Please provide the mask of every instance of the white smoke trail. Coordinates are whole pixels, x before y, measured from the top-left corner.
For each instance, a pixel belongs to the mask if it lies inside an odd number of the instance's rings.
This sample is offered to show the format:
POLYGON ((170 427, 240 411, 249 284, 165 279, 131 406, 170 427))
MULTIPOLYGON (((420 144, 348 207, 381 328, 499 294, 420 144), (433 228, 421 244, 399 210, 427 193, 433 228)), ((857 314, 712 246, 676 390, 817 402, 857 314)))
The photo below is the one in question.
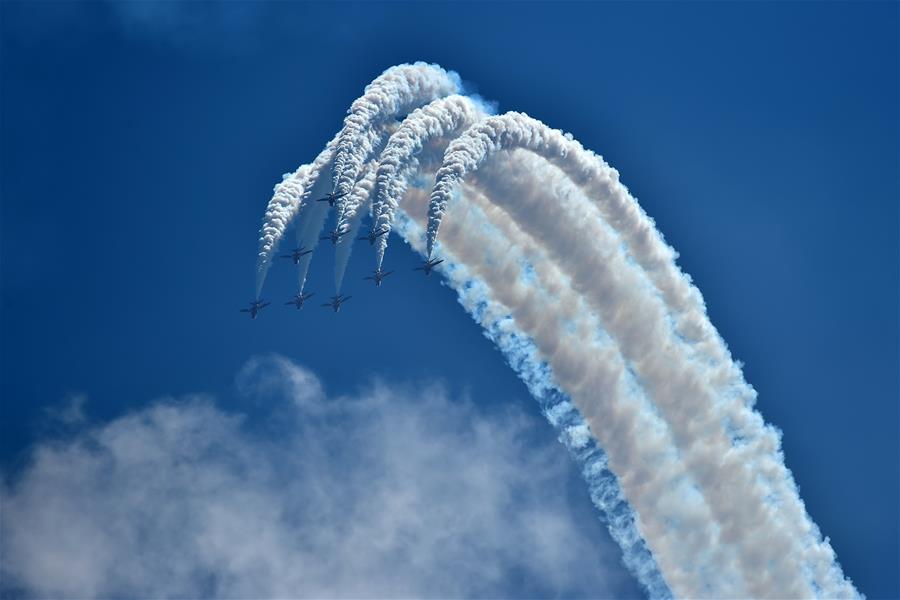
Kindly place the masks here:
MULTIPOLYGON (((256 272, 256 286, 255 295, 258 299, 273 257, 289 223, 302 211, 307 210, 315 214, 303 220, 306 230, 297 236, 300 244, 310 247, 315 243, 328 212, 326 207, 305 205, 303 199, 322 196, 330 191, 320 177, 325 167, 332 166, 334 175, 333 189, 340 183, 340 190, 349 193, 359 173, 361 166, 377 148, 387 132, 393 129, 392 119, 438 98, 458 92, 461 86, 458 74, 435 65, 418 62, 389 68, 368 85, 362 97, 352 103, 342 129, 328 144, 310 166, 302 167, 292 177, 287 177, 275 187, 274 194, 267 207, 260 233, 256 272)), ((311 254, 303 257, 300 266, 299 284, 302 291, 311 254)), ((337 201, 339 215, 343 212, 344 198, 337 201)))
MULTIPOLYGON (((586 203, 581 194, 567 190, 561 173, 556 181, 538 161, 526 155, 503 165, 502 177, 498 167, 479 179, 489 189, 498 189, 503 180, 502 191, 491 195, 508 215, 492 217, 492 223, 512 218, 529 232, 527 239, 539 239, 555 264, 563 264, 571 277, 573 289, 584 296, 591 310, 596 312, 628 358, 645 388, 672 426, 670 415, 675 410, 682 410, 682 421, 671 428, 679 439, 701 439, 706 446, 705 464, 678 444, 695 473, 699 470, 713 480, 700 486, 717 512, 717 520, 725 527, 724 538, 734 539, 750 521, 764 532, 767 515, 751 514, 743 524, 731 515, 721 515, 731 507, 755 509, 765 504, 762 493, 755 499, 746 497, 744 490, 754 482, 735 482, 734 475, 749 472, 755 466, 744 453, 746 445, 732 448, 720 422, 708 422, 696 400, 706 391, 696 386, 696 381, 681 374, 694 367, 686 357, 678 355, 667 326, 667 316, 648 282, 641 280, 640 273, 631 269, 617 237, 596 216, 585 212, 586 203), (543 173, 544 177, 539 187, 530 186, 522 176, 543 173), (557 202, 546 203, 548 189, 557 202), (715 468, 724 469, 725 473, 711 471, 715 468), (719 456, 720 465, 715 464, 715 456, 719 456)), ((783 528, 783 519, 777 519, 758 543, 785 552, 782 571, 764 566, 744 563, 744 572, 762 571, 764 579, 757 576, 748 578, 753 596, 774 596, 787 593, 791 597, 804 593, 805 574, 798 558, 801 551, 783 528), (792 583, 794 590, 786 593, 783 586, 792 583)), ((526 243, 520 239, 513 243, 526 243)))
MULTIPOLYGON (((600 422, 621 425, 630 419, 616 418, 617 414, 629 415, 639 420, 653 419, 651 413, 624 406, 639 401, 622 363, 615 360, 616 349, 598 337, 599 325, 574 295, 564 293, 565 285, 547 276, 550 293, 535 285, 526 285, 520 278, 522 265, 529 263, 518 249, 510 247, 478 210, 463 206, 463 213, 453 220, 442 247, 450 264, 445 272, 467 310, 485 327, 545 409, 548 419, 561 430, 561 440, 584 461, 583 473, 595 493, 595 504, 603 510, 612 536, 622 547, 625 562, 653 598, 670 596, 670 591, 638 532, 646 527, 661 527, 658 515, 683 517, 687 536, 671 530, 662 534, 683 549, 691 547, 690 538, 696 531, 690 525, 703 524, 686 511, 681 513, 663 507, 665 503, 691 494, 684 486, 686 481, 672 478, 653 493, 638 494, 648 505, 640 524, 635 523, 634 513, 624 502, 616 480, 608 471, 606 456, 592 443, 589 428, 569 401, 559 393, 553 378, 555 370, 568 371, 567 382, 578 388, 577 379, 594 395, 597 386, 621 405, 603 416, 600 422), (571 368, 573 349, 579 358, 588 362, 583 369, 571 368)), ((405 199, 399 230, 406 240, 422 254, 421 230, 413 220, 424 222, 428 197, 412 189, 405 199)), ((620 439, 630 438, 627 445, 648 465, 666 464, 675 457, 664 455, 671 444, 656 441, 664 429, 645 422, 643 441, 625 434, 620 439)), ((705 558, 698 555, 697 562, 703 565, 705 558)), ((637 431, 633 425, 622 430, 637 431)))
MULTIPOLYGON (((310 211, 315 208, 302 201, 310 197, 312 185, 320 176, 324 168, 332 163, 338 137, 334 137, 311 164, 302 165, 293 174, 285 175, 282 181, 275 186, 273 196, 267 206, 260 232, 256 269, 256 286, 255 295, 258 300, 273 257, 289 225, 301 211, 310 211)), ((302 257, 300 290, 302 290, 306 270, 312 254, 302 257)), ((310 236, 298 229, 297 243, 302 246, 310 236)), ((315 219, 308 218, 302 221, 303 227, 308 227, 315 219)))
POLYGON ((348 197, 345 207, 344 219, 338 221, 337 230, 347 232, 341 242, 337 244, 335 252, 335 293, 340 293, 345 272, 362 218, 365 213, 365 207, 370 203, 370 195, 375 183, 375 164, 370 164, 364 171, 362 178, 356 183, 348 197))
MULTIPOLYGON (((630 375, 617 347, 609 340, 597 347, 590 343, 602 326, 554 263, 543 258, 540 246, 527 242, 510 219, 497 219, 498 210, 485 201, 473 202, 479 196, 469 191, 463 196, 468 202, 449 219, 442 236, 441 255, 449 250, 490 289, 492 296, 511 308, 514 325, 533 338, 541 357, 546 360, 561 387, 568 392, 609 455, 626 496, 639 515, 642 529, 672 590, 688 597, 745 597, 749 595, 734 564, 733 551, 728 545, 716 543, 720 536, 719 528, 685 470, 666 427, 630 375), (493 212, 484 220, 482 207, 493 212), (523 257, 521 250, 537 248, 523 257), (685 555, 691 555, 692 561, 683 561, 685 555)), ((420 205, 423 221, 426 205, 420 205)))
MULTIPOLYGON (((359 175, 359 171, 373 149, 366 146, 366 131, 380 127, 386 121, 409 112, 433 100, 458 92, 461 87, 459 76, 438 66, 421 62, 391 67, 366 87, 362 96, 352 103, 339 137, 333 173, 333 189, 338 194, 349 194, 359 175)), ((345 201, 338 199, 338 214, 342 213, 345 201)))
MULTIPOLYGON (((346 238, 355 239, 362 217, 362 213, 368 201, 372 201, 373 224, 372 232, 381 232, 376 241, 376 269, 380 269, 390 233, 398 200, 405 192, 409 179, 419 166, 417 156, 430 141, 438 145, 429 149, 432 156, 437 156, 436 151, 443 152, 448 137, 456 135, 487 114, 487 110, 482 104, 464 96, 455 94, 444 98, 440 98, 411 112, 391 136, 379 159, 377 175, 373 173, 373 182, 362 177, 347 198, 337 222, 338 231, 348 231, 346 238), (363 182, 367 187, 363 190, 359 189, 363 182), (375 189, 370 189, 374 181, 375 189)), ((346 244, 339 244, 336 252, 335 273, 336 292, 340 290, 352 247, 346 244)))
MULTIPOLYGON (((630 530, 622 519, 610 519, 610 529, 622 547, 626 562, 652 594, 661 569, 670 590, 685 596, 850 597, 858 593, 842 575, 831 548, 806 513, 789 471, 784 466, 778 434, 751 408, 755 395, 707 318, 701 295, 674 263, 675 254, 618 179, 617 173, 571 138, 519 113, 512 113, 475 124, 448 147, 429 201, 425 253, 432 256, 441 222, 456 184, 493 155, 505 159, 502 168, 485 169, 475 182, 486 197, 469 188, 459 199, 464 210, 444 225, 442 252, 451 250, 459 263, 448 271, 462 298, 481 298, 466 307, 482 322, 538 397, 541 390, 552 389, 551 374, 578 407, 608 451, 610 467, 620 475, 622 489, 638 515, 630 530), (636 559, 627 545, 639 530, 655 555, 636 559), (527 148, 555 166, 516 151, 511 161, 503 150, 527 148), (612 337, 596 339, 602 324, 612 337), (526 259, 514 248, 530 248, 526 259)), ((292 215, 303 212, 303 230, 320 229, 328 209, 303 211, 305 186, 285 186, 270 228, 281 233, 292 215)), ((377 125, 380 117, 358 125, 355 135, 376 141, 353 146, 358 154, 344 159, 356 176, 384 134, 377 125)), ((395 143, 406 148, 406 165, 385 178, 384 187, 401 191, 418 166, 416 141, 395 143)), ((438 148, 462 128, 418 136, 438 148)), ((401 230, 418 248, 417 227, 401 213, 401 230)), ((338 216, 358 223, 361 206, 338 216)), ((424 220, 424 201, 408 205, 424 220)), ((309 184, 322 185, 322 178, 301 174, 309 184)), ((578 435, 563 438, 584 440, 586 427, 578 435)))
POLYGON ((301 165, 294 173, 285 174, 282 181, 274 187, 273 196, 268 204, 260 231, 259 248, 256 268, 255 297, 258 301, 272 259, 283 233, 295 216, 299 208, 299 199, 303 192, 303 182, 306 178, 312 165, 301 165))
MULTIPOLYGON (((316 201, 327 194, 328 182, 326 175, 334 160, 338 136, 330 141, 312 164, 302 165, 292 174, 284 176, 283 180, 275 186, 273 196, 268 204, 261 228, 257 261, 256 295, 258 299, 273 257, 289 225, 296 220, 300 222, 297 228, 297 244, 308 249, 315 249, 329 211, 329 203, 316 201)), ((366 130, 362 137, 364 146, 375 151, 379 149, 385 138, 394 128, 389 122, 384 127, 366 130)), ((303 255, 298 265, 298 290, 303 291, 307 273, 313 254, 303 255)))
MULTIPOLYGON (((486 115, 485 108, 465 96, 452 95, 435 101, 410 113, 390 139, 379 159, 375 187, 373 191, 372 208, 374 222, 372 228, 373 232, 385 232, 376 241, 376 267, 380 270, 398 202, 405 192, 409 180, 418 167, 417 155, 430 140, 444 141, 449 137, 454 137, 486 115)), ((346 217, 353 218, 349 210, 346 217)))
MULTIPOLYGON (((727 381, 732 399, 738 370, 726 352, 714 346, 718 336, 706 319, 699 294, 674 267, 674 252, 663 243, 647 217, 622 187, 617 197, 618 205, 601 215, 579 212, 566 221, 558 206, 519 220, 533 227, 542 240, 560 245, 554 258, 580 273, 572 279, 580 291, 596 301, 592 304, 619 343, 672 428, 703 492, 727 534, 740 549, 744 572, 757 574, 748 581, 753 595, 810 595, 810 587, 836 597, 856 593, 834 562, 834 553, 805 513, 777 446, 777 435, 764 427, 757 427, 757 439, 748 439, 749 426, 763 421, 742 403, 713 395, 715 384, 727 381), (680 291, 681 311, 674 314, 676 324, 703 338, 704 346, 690 348, 672 343, 663 309, 653 305, 654 293, 645 293, 637 279, 615 294, 608 283, 623 277, 624 256, 610 269, 610 255, 597 246, 603 230, 584 226, 600 223, 600 215, 624 233, 627 249, 637 248, 636 262, 657 268, 648 270, 651 279, 672 296, 680 291), (718 350, 718 361, 728 358, 728 364, 714 372, 692 357, 698 353, 709 354, 718 350), (730 418, 729 426, 739 431, 741 444, 733 445, 720 421, 723 414, 730 418), (674 272, 683 281, 682 289, 665 278, 674 272), (690 307, 694 314, 684 315, 693 295, 700 305, 690 307), (582 253, 572 254, 572 245, 583 241, 582 253), (788 508, 784 513, 774 509, 775 502, 788 508), (670 269, 659 269, 667 257, 670 269), (765 500, 775 494, 774 502, 765 500)), ((427 252, 431 256, 440 222, 455 184, 490 156, 503 149, 526 148, 559 166, 608 208, 612 185, 618 183, 613 171, 569 137, 517 112, 487 119, 450 144, 433 190, 429 210, 427 252)), ((509 189, 494 197, 510 199, 509 189)), ((520 202, 510 202, 511 208, 520 208, 520 202)), ((519 189, 515 197, 529 191, 519 189)))

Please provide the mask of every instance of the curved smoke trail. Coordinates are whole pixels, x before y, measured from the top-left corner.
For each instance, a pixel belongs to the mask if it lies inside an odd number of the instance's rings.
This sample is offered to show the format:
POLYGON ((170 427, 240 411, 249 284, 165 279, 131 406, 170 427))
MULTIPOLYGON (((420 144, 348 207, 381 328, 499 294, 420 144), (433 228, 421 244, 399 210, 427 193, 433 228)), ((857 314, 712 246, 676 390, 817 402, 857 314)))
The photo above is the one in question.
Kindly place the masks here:
POLYGON ((531 151, 556 166, 595 200, 597 211, 588 210, 591 203, 581 202, 567 221, 565 209, 536 200, 527 215, 523 200, 529 189, 518 189, 513 203, 507 188, 491 197, 525 217, 517 220, 546 242, 544 247, 556 250, 553 259, 575 271, 571 281, 589 300, 654 398, 656 406, 665 414, 699 486, 724 529, 723 536, 733 539, 745 571, 765 574, 749 579, 749 591, 755 596, 787 595, 794 598, 809 595, 808 569, 812 572, 812 586, 830 595, 844 596, 853 592, 834 563, 834 552, 805 513, 790 472, 782 465, 779 434, 749 408, 756 394, 743 380, 726 347, 706 317, 701 295, 674 264, 674 251, 664 243, 649 218, 618 181, 619 174, 569 136, 521 113, 509 113, 480 122, 450 144, 435 182, 429 206, 427 255, 431 256, 441 220, 455 185, 492 155, 504 150, 521 149, 531 151), (646 293, 638 279, 622 285, 627 259, 614 242, 606 252, 597 243, 604 238, 603 222, 609 223, 623 239, 629 253, 657 288, 646 293), (676 337, 665 326, 668 319, 675 320, 676 337), (653 302, 658 293, 669 302, 667 307, 653 302), (779 510, 766 510, 769 505, 778 505, 779 510), (724 419, 730 430, 720 427, 724 419), (747 535, 758 530, 766 534, 747 535))
MULTIPOLYGON (((338 223, 358 227, 368 196, 373 196, 375 227, 391 226, 396 211, 398 232, 428 258, 437 250, 449 260, 445 272, 467 309, 485 328, 538 399, 570 449, 581 459, 580 449, 596 446, 595 463, 583 463, 585 477, 627 564, 652 596, 725 597, 851 597, 859 595, 842 573, 831 548, 807 514, 781 454, 779 433, 751 409, 756 396, 706 315, 702 296, 675 264, 675 254, 609 166, 571 137, 518 112, 487 118, 477 111, 454 120, 449 113, 466 105, 462 100, 432 102, 408 117, 387 142, 376 172, 356 181, 381 141, 391 133, 386 123, 413 103, 376 103, 369 99, 346 122, 335 143, 316 162, 320 167, 303 167, 277 187, 261 234, 259 264, 265 267, 288 222, 298 216, 303 232, 322 229, 328 204, 307 208, 310 189, 322 186, 324 166, 334 160, 334 177, 350 194, 339 202, 338 223), (405 183, 434 163, 446 145, 429 199, 405 183), (566 398, 548 406, 545 398, 566 398)), ((421 105, 443 95, 430 89, 420 96, 421 105)), ((377 258, 379 266, 387 240, 381 236, 377 258)))
MULTIPOLYGON (((540 404, 546 417, 560 433, 559 437, 580 464, 592 498, 612 536, 622 549, 624 562, 652 598, 669 598, 671 592, 639 532, 634 512, 625 500, 607 457, 591 436, 589 427, 570 399, 553 380, 551 353, 561 355, 559 360, 565 361, 566 342, 574 343, 576 337, 590 340, 599 329, 597 323, 579 307, 576 300, 569 298, 568 309, 556 314, 556 320, 542 319, 539 314, 546 309, 550 296, 534 287, 527 289, 514 283, 525 258, 514 248, 512 252, 500 237, 484 235, 491 228, 478 211, 466 211, 465 218, 456 221, 445 246, 447 262, 445 273, 451 286, 457 291, 460 302, 504 353, 509 364, 523 380, 540 404), (475 268, 468 267, 463 256, 471 253, 489 259, 477 263, 475 268), (506 303, 517 305, 516 315, 511 314, 506 303), (571 323, 580 319, 577 329, 571 331, 571 323), (523 312, 529 312, 533 318, 523 320, 523 312)), ((422 254, 422 227, 426 197, 411 193, 406 198, 396 226, 406 241, 422 254)), ((600 359, 609 349, 598 347, 594 358, 600 359)))
MULTIPOLYGON (((289 224, 303 211, 310 212, 315 208, 308 201, 314 182, 318 180, 325 167, 332 163, 338 137, 334 137, 311 164, 303 165, 292 174, 285 175, 282 181, 275 186, 273 196, 267 206, 260 232, 256 269, 256 283, 255 295, 258 300, 274 254, 277 250, 289 224)), ((298 228, 297 243, 301 246, 310 236, 306 230, 311 229, 311 224, 317 219, 307 218, 302 221, 302 228, 298 228)), ((312 255, 305 255, 301 263, 302 271, 300 289, 302 291, 306 268, 312 255)))
MULTIPOLYGON (((385 121, 409 112, 433 100, 458 92, 461 87, 459 76, 436 65, 419 62, 391 67, 366 87, 362 96, 352 103, 338 139, 333 174, 333 190, 339 194, 349 194, 358 177, 359 171, 373 150, 365 145, 365 132, 380 125, 385 121)), ((344 201, 339 199, 338 214, 343 211, 344 201)))
MULTIPOLYGON (((419 168, 418 156, 430 141, 438 146, 429 148, 431 157, 438 157, 437 150, 443 151, 448 137, 456 135, 487 114, 487 109, 480 103, 462 95, 452 95, 435 101, 410 113, 392 135, 379 158, 374 181, 375 189, 365 191, 365 201, 371 196, 373 220, 372 232, 380 235, 375 239, 376 255, 376 270, 381 268, 398 202, 405 192, 410 178, 419 168)), ((366 204, 358 189, 359 183, 353 189, 339 216, 337 229, 350 231, 350 238, 354 239, 362 216, 360 212, 366 204)), ((336 290, 340 289, 350 252, 349 246, 340 246, 336 255, 335 270, 336 290)))
MULTIPOLYGON (((298 232, 298 244, 311 248, 315 245, 328 213, 325 203, 311 203, 314 199, 332 192, 349 194, 362 166, 378 149, 386 136, 396 127, 391 121, 397 117, 441 97, 456 93, 461 87, 459 76, 436 65, 418 62, 389 68, 366 87, 364 94, 351 105, 342 129, 311 164, 301 168, 277 185, 266 210, 260 232, 255 295, 258 300, 274 254, 289 224, 302 213, 312 213, 302 219, 303 230, 298 232), (323 174, 329 166, 334 176, 332 189, 329 190, 323 174)), ((309 253, 300 261, 299 290, 303 290, 308 266, 312 257, 309 253)), ((345 203, 343 196, 337 200, 338 215, 343 213, 345 203)))
MULTIPOLYGON (((717 597, 747 597, 742 580, 730 564, 729 547, 707 548, 703 540, 718 536, 716 524, 686 474, 664 424, 658 419, 611 340, 597 335, 602 326, 554 263, 542 259, 541 251, 520 254, 530 245, 516 243, 515 226, 479 209, 490 202, 477 200, 478 194, 467 191, 448 225, 441 247, 442 256, 450 253, 480 280, 490 293, 490 298, 511 308, 514 326, 533 339, 537 351, 562 389, 566 391, 602 444, 620 478, 621 488, 640 517, 642 531, 653 541, 654 555, 672 589, 693 596, 708 588, 706 595, 717 597), (716 583, 710 587, 704 574, 716 571, 716 583), (672 559, 687 553, 694 557, 689 563, 672 559)), ((405 211, 424 222, 428 206, 424 200, 417 206, 407 200, 405 211)))
POLYGON ((398 130, 391 138, 381 156, 377 167, 376 186, 373 192, 372 210, 374 221, 372 228, 373 232, 385 232, 376 240, 376 269, 381 267, 399 200, 403 197, 410 177, 418 168, 417 156, 430 139, 444 140, 449 137, 454 137, 486 115, 486 110, 466 96, 453 95, 435 101, 412 112, 403 122, 398 130))

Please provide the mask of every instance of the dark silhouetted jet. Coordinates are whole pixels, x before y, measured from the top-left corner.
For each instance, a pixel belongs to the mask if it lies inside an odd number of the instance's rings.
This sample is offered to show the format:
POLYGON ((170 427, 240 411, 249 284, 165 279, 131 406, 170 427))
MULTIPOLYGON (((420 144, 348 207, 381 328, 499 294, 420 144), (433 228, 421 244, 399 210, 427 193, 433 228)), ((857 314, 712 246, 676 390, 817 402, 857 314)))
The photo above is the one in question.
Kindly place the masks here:
POLYGON ((358 240, 369 240, 370 245, 374 245, 377 238, 387 233, 388 231, 387 229, 383 229, 378 231, 372 230, 368 235, 355 238, 358 240))
POLYGON ((270 304, 269 302, 265 302, 261 300, 251 301, 249 308, 240 309, 240 312, 246 312, 250 314, 251 319, 256 319, 257 316, 262 309, 270 304))
POLYGON ((373 280, 376 286, 380 286, 384 278, 393 273, 393 271, 384 272, 382 269, 377 269, 373 272, 373 276, 364 277, 365 280, 373 280))
POLYGON ((324 197, 316 199, 315 201, 320 202, 328 202, 331 207, 335 206, 335 201, 340 198, 348 194, 348 192, 338 193, 333 192, 328 194, 324 197))
POLYGON ((287 258, 291 259, 294 264, 298 264, 302 256, 312 253, 312 250, 308 250, 301 246, 293 250, 288 254, 281 255, 282 258, 287 258))
POLYGON ((320 240, 330 240, 334 246, 340 241, 341 237, 347 234, 347 231, 338 232, 340 231, 336 228, 330 232, 328 236, 324 236, 320 237, 320 240))
POLYGON ((333 309, 337 313, 340 309, 343 303, 350 299, 352 297, 350 296, 335 295, 337 296, 332 296, 330 301, 321 305, 323 307, 329 307, 333 309))
POLYGON ((287 305, 294 305, 298 309, 302 309, 305 301, 315 294, 311 292, 306 294, 302 292, 296 294, 292 299, 285 303, 287 305))
POLYGON ((425 261, 421 266, 413 269, 414 270, 419 270, 423 271, 426 276, 430 274, 435 267, 445 261, 442 259, 433 258, 425 261))

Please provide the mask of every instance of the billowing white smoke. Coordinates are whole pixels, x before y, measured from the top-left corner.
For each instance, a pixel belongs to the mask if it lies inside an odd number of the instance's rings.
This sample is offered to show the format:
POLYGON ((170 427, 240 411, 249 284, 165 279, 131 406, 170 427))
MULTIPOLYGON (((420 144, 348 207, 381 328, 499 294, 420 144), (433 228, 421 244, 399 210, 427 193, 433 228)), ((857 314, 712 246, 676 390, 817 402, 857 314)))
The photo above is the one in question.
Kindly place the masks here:
MULTIPOLYGON (((363 165, 379 148, 387 134, 395 130, 394 119, 431 101, 458 92, 461 86, 458 74, 435 65, 418 62, 389 68, 365 88, 364 94, 351 105, 342 129, 311 164, 301 167, 278 184, 267 207, 260 231, 259 248, 257 259, 255 297, 259 298, 271 262, 289 223, 302 214, 301 227, 298 231, 298 244, 311 248, 315 245, 328 213, 328 203, 314 201, 332 191, 349 195, 363 165), (328 186, 324 174, 330 166, 334 175, 333 186, 328 186)), ((299 288, 302 292, 312 254, 307 254, 300 261, 299 288)), ((338 215, 344 212, 345 196, 337 199, 338 215)))
MULTIPOLYGON (((360 179, 347 197, 338 218, 337 230, 349 232, 346 237, 355 239, 362 216, 362 211, 371 201, 373 220, 372 234, 379 234, 376 240, 376 269, 380 269, 399 200, 405 192, 410 178, 419 168, 419 156, 426 144, 430 144, 428 155, 433 159, 439 157, 448 142, 449 137, 456 135, 478 120, 486 116, 486 111, 481 104, 461 95, 452 95, 433 102, 410 113, 392 135, 378 159, 377 172, 372 173, 374 179, 370 180, 367 176, 360 179)), ((340 291, 351 248, 350 244, 341 244, 337 249, 335 265, 336 291, 340 291)))
MULTIPOLYGON (((369 194, 373 196, 374 232, 397 223, 399 231, 420 253, 448 258, 445 272, 467 309, 494 339, 539 400, 563 439, 584 464, 585 476, 628 565, 652 596, 721 597, 851 597, 859 595, 837 565, 833 551, 807 514, 780 451, 779 434, 752 409, 755 394, 707 317, 701 295, 675 264, 675 254, 609 166, 571 137, 518 112, 490 118, 461 98, 439 100, 410 115, 388 141, 375 172, 374 190, 368 177, 355 181, 392 119, 387 109, 368 121, 353 120, 353 136, 374 141, 355 145, 366 156, 346 155, 339 176, 350 181, 338 222, 357 228, 369 194), (447 146, 429 198, 419 189, 406 189, 407 180, 430 172, 443 146, 447 146), (607 451, 593 463, 581 453, 594 439, 607 451), (568 399, 545 402, 558 388, 568 399), (625 497, 630 508, 611 499, 625 497)), ((300 213, 302 230, 322 228, 327 203, 307 211, 302 208, 310 187, 321 186, 322 167, 300 167, 296 185, 284 183, 264 231, 270 254, 290 218, 300 213)), ((380 266, 388 236, 382 235, 376 262, 380 266)))
POLYGON ((338 221, 337 230, 345 232, 345 240, 337 245, 335 253, 335 290, 340 293, 344 275, 351 253, 354 241, 360 226, 361 220, 365 213, 365 207, 369 205, 371 197, 371 193, 375 183, 375 170, 373 164, 365 170, 365 175, 354 185, 345 205, 344 219, 338 221))
POLYGON ((484 109, 466 96, 452 95, 418 109, 409 115, 390 139, 379 160, 372 203, 373 232, 386 232, 376 240, 376 269, 381 267, 399 200, 403 197, 410 178, 417 170, 419 165, 417 156, 431 139, 445 142, 467 128, 486 115, 484 109))
MULTIPOLYGON (((460 302, 504 353, 510 365, 526 383, 550 422, 559 430, 561 440, 580 463, 595 505, 599 508, 613 538, 622 548, 625 563, 652 598, 668 598, 671 592, 639 532, 634 511, 624 499, 616 478, 610 470, 608 458, 591 437, 587 423, 554 379, 553 370, 571 363, 571 350, 578 346, 589 350, 581 356, 592 363, 579 373, 591 375, 583 380, 585 387, 597 386, 615 402, 642 400, 632 396, 633 382, 629 382, 622 363, 613 359, 608 341, 599 336, 600 325, 575 295, 567 294, 564 281, 553 280, 552 267, 546 272, 529 272, 531 264, 522 248, 512 247, 478 207, 464 205, 450 226, 443 248, 447 260, 444 269, 450 284, 458 292, 460 302)), ((419 190, 412 190, 405 196, 398 224, 399 233, 420 253, 424 253, 421 233, 427 211, 427 197, 419 190)), ((649 464, 661 464, 652 440, 632 439, 630 445, 649 464)), ((477 191, 470 188, 465 195, 480 206, 487 205, 477 191)), ((652 523, 658 511, 648 510, 652 523)), ((672 515, 672 510, 659 510, 659 514, 672 515)))
MULTIPOLYGON (((256 269, 256 283, 255 296, 258 300, 274 254, 277 250, 289 224, 297 217, 301 210, 311 212, 310 202, 302 203, 302 199, 309 199, 311 183, 317 180, 325 167, 332 162, 337 140, 336 136, 311 164, 303 165, 292 174, 283 175, 283 180, 275 186, 273 197, 269 202, 261 226, 256 269)), ((300 245, 308 236, 304 235, 304 230, 311 229, 311 225, 315 219, 305 218, 298 230, 297 240, 300 245)), ((301 266, 304 273, 312 255, 304 255, 301 266)), ((301 276, 301 291, 305 276, 301 276)))
MULTIPOLYGON (((781 460, 779 435, 750 408, 755 397, 706 315, 701 295, 674 264, 674 251, 664 243, 651 221, 619 182, 617 173, 570 137, 520 113, 510 113, 480 122, 450 144, 430 198, 426 252, 431 256, 443 214, 455 184, 498 151, 522 149, 534 152, 563 171, 588 197, 579 202, 550 204, 526 185, 515 190, 495 188, 490 197, 507 209, 517 223, 542 241, 552 260, 570 272, 574 287, 586 298, 661 411, 700 490, 735 550, 743 572, 758 574, 748 578, 748 592, 755 596, 807 596, 811 587, 835 598, 853 593, 834 561, 833 551, 806 514, 790 474, 781 460), (627 257, 616 238, 611 239, 606 224, 614 228, 628 252, 627 257), (645 271, 643 277, 629 269, 629 257, 645 271)), ((547 171, 538 161, 533 161, 529 173, 547 171)))
MULTIPOLYGON (((372 128, 379 127, 386 121, 409 112, 433 100, 458 92, 461 86, 459 76, 436 65, 418 62, 411 65, 407 64, 391 67, 366 87, 362 96, 352 103, 338 139, 333 175, 333 190, 339 194, 349 193, 357 179, 360 169, 373 150, 366 143, 366 132, 372 128)), ((345 204, 342 199, 339 203, 339 214, 345 204)))

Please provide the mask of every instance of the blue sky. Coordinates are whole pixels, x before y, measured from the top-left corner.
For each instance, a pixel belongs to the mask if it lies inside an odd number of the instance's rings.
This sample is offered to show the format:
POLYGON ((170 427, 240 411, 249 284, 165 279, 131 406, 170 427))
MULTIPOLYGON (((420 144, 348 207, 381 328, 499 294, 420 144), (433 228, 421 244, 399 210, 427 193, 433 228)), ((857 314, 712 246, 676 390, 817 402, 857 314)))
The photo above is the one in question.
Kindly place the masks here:
MULTIPOLYGON (((784 431, 784 451, 810 513, 834 545, 845 571, 869 597, 897 597, 898 529, 898 163, 898 4, 892 3, 439 4, 195 4, 5 3, 2 10, 0 236, 2 359, 0 456, 7 479, 23 470, 31 447, 55 431, 47 411, 82 393, 88 419, 102 424, 168 395, 211 393, 224 410, 266 411, 239 390, 234 378, 251 357, 276 353, 314 371, 332 395, 353 394, 376 375, 393 382, 443 381, 451 398, 466 396, 487 413, 513 406, 536 418, 535 403, 445 287, 407 271, 417 259, 400 244, 392 244, 386 264, 400 271, 376 292, 360 280, 371 263, 358 248, 345 281, 355 301, 338 315, 319 310, 290 311, 277 305, 253 323, 235 312, 252 294, 257 231, 265 204, 281 174, 312 158, 340 126, 346 108, 372 78, 392 64, 425 59, 455 70, 483 96, 569 132, 609 161, 656 222, 705 296, 711 317, 759 392, 761 413, 784 431), (388 340, 382 351, 372 352, 373 340, 388 340)), ((264 296, 281 302, 294 292, 293 271, 281 264, 271 271, 264 296)), ((330 255, 317 255, 307 289, 330 294, 330 255)), ((573 468, 567 468, 572 515, 593 515, 573 468)), ((554 440, 553 431, 538 420, 528 433, 538 445, 554 440)), ((619 594, 636 594, 633 582, 619 581, 619 594)), ((602 527, 589 516, 584 524, 602 538, 602 527)))

